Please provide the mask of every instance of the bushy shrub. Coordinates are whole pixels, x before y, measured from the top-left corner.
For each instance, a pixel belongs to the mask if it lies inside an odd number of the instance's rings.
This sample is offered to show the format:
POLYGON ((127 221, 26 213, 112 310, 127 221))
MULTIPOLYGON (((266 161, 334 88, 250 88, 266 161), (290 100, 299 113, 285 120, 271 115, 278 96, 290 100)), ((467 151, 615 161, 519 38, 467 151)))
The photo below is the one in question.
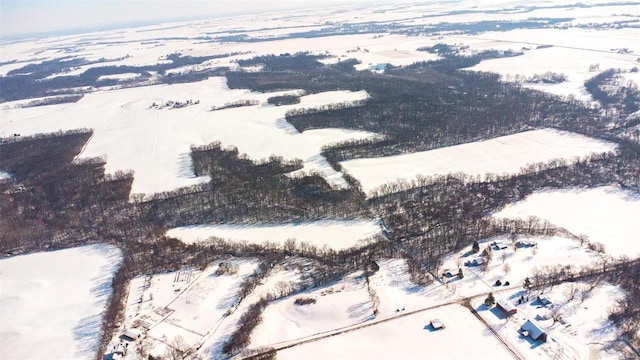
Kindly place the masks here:
POLYGON ((314 298, 306 297, 300 297, 302 298, 297 298, 294 302, 295 305, 299 305, 300 306, 305 305, 314 304, 318 301, 314 298))

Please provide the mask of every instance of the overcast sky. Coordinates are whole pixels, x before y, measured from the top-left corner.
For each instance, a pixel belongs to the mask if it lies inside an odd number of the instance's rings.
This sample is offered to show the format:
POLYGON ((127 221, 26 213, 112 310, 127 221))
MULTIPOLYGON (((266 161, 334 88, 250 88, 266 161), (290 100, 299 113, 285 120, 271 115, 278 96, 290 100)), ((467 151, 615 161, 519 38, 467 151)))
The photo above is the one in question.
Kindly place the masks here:
POLYGON ((159 0, 0 0, 0 38, 12 38, 20 35, 78 30, 86 30, 132 24, 155 23, 170 20, 193 19, 247 13, 252 13, 310 7, 314 4, 319 5, 348 3, 346 1, 330 0, 159 0))

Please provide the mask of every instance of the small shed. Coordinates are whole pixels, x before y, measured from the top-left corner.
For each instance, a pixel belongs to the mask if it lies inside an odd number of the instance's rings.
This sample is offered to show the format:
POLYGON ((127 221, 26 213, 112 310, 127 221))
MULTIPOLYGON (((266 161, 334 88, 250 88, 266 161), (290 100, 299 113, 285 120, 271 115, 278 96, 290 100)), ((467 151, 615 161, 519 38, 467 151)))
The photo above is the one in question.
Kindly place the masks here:
POLYGON ((513 315, 517 313, 517 308, 512 304, 510 302, 503 299, 497 299, 496 306, 498 308, 504 313, 506 317, 512 316, 513 315))
POLYGON ((133 341, 137 340, 140 336, 140 334, 138 331, 131 329, 127 329, 129 330, 126 330, 121 334, 120 339, 127 341, 133 341))
POLYGON ((493 241, 491 244, 494 250, 502 250, 507 248, 508 247, 507 244, 503 243, 500 241, 493 241))
POLYGON ((121 343, 120 343, 116 346, 114 346, 114 350, 113 353, 115 354, 126 355, 127 351, 127 347, 126 347, 121 343))
POLYGON ((536 341, 546 342, 547 338, 547 334, 542 329, 535 321, 531 320, 527 320, 521 327, 522 335, 527 336, 536 341))
POLYGON ((433 329, 436 330, 444 329, 445 327, 443 323, 438 319, 434 319, 430 321, 430 324, 433 329))

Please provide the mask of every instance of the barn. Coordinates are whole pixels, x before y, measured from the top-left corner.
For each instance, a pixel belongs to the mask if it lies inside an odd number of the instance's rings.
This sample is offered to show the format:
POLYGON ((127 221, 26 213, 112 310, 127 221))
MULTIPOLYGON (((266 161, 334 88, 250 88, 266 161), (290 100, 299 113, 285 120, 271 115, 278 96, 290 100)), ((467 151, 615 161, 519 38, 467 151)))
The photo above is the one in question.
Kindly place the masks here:
POLYGON ((133 341, 137 340, 140 336, 140 334, 138 331, 131 329, 127 329, 129 330, 125 330, 120 337, 120 339, 127 341, 133 341))
POLYGON ((536 341, 546 342, 547 338, 547 335, 537 323, 531 320, 527 320, 521 327, 521 332, 523 336, 527 337, 527 336, 536 341))
POLYGON ((498 299, 496 303, 496 307, 502 311, 505 315, 507 317, 511 316, 517 313, 517 308, 508 301, 507 301, 503 299, 498 299))
POLYGON ((434 319, 430 321, 430 324, 433 329, 436 330, 444 329, 445 327, 443 323, 438 319, 434 319))

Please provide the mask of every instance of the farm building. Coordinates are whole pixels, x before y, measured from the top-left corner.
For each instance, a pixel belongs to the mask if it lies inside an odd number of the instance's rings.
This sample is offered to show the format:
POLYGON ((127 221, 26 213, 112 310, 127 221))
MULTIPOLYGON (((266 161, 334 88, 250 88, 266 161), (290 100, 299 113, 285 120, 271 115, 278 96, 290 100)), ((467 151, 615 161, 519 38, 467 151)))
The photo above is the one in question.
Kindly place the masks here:
POLYGON ((140 336, 140 334, 138 331, 131 329, 127 329, 129 330, 125 330, 120 337, 122 340, 129 341, 133 341, 137 340, 140 336))
POLYGON ((444 329, 445 327, 443 323, 438 319, 434 319, 430 321, 430 324, 433 329, 436 330, 444 329))
POLYGON ((470 266, 478 266, 483 264, 484 262, 484 258, 482 257, 478 257, 466 263, 465 264, 465 265, 470 266))
POLYGON ((535 246, 538 244, 534 241, 530 240, 526 241, 522 240, 516 243, 516 246, 519 248, 526 248, 535 246))
POLYGON ((507 248, 509 246, 505 243, 503 243, 499 241, 493 241, 491 244, 494 250, 502 250, 507 248))
POLYGON ((126 355, 127 354, 128 346, 126 346, 122 343, 118 343, 120 344, 114 346, 111 352, 112 353, 107 354, 102 358, 105 360, 119 360, 123 359, 126 355))
POLYGON ((521 331, 523 336, 527 337, 527 336, 536 341, 546 342, 547 338, 547 335, 538 324, 531 320, 527 320, 521 327, 521 331))
POLYGON ((507 317, 511 316, 517 313, 517 308, 512 304, 510 302, 503 299, 498 299, 496 303, 496 307, 502 311, 505 315, 507 317))

